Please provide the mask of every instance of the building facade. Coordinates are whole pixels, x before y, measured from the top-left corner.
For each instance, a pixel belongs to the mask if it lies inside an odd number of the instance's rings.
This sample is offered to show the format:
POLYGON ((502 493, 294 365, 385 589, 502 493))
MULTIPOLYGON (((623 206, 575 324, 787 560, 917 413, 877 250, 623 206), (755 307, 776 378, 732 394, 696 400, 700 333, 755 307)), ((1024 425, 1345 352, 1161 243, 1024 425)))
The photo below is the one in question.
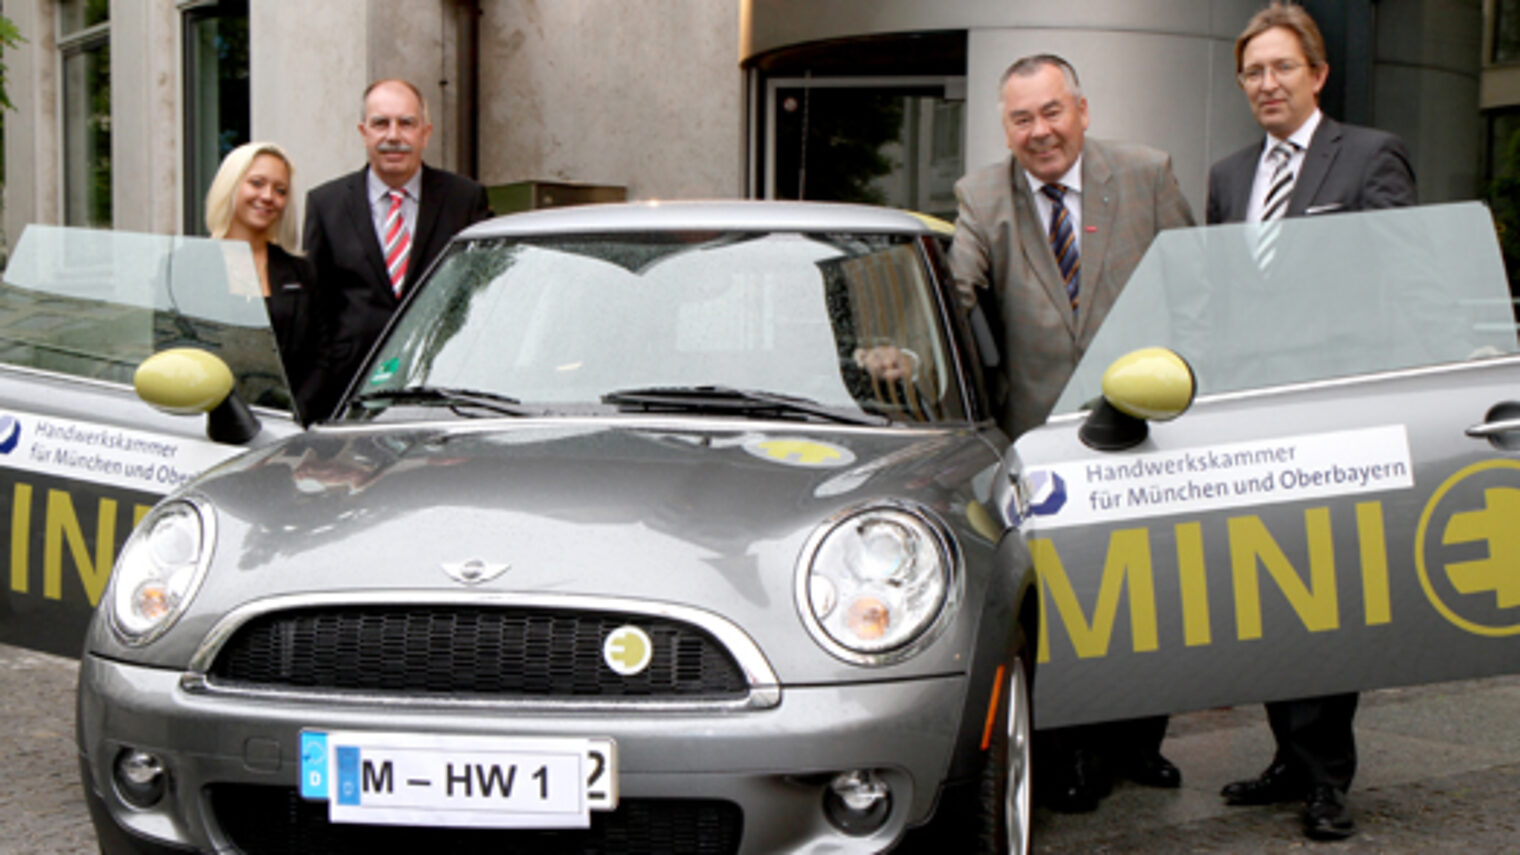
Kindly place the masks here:
POLYGON ((109 227, 134 231, 203 233, 199 205, 222 154, 248 139, 273 140, 285 147, 295 162, 297 193, 365 164, 358 128, 363 88, 373 79, 402 76, 419 87, 427 100, 434 129, 425 158, 431 164, 472 175, 491 187, 527 181, 579 182, 620 187, 628 197, 735 197, 743 191, 743 77, 736 60, 738 13, 734 4, 709 0, 557 0, 322 0, 4 0, 3 10, 27 41, 4 56, 14 110, 6 118, 4 231, 12 244, 28 222, 109 227))
MULTIPOLYGON (((297 163, 297 193, 364 164, 357 125, 362 89, 374 78, 397 76, 414 81, 428 99, 434 131, 425 159, 499 188, 534 183, 595 185, 627 198, 759 197, 864 200, 954 216, 953 181, 966 171, 1006 155, 997 110, 997 77, 1012 59, 1034 52, 1058 52, 1079 68, 1095 135, 1147 143, 1170 152, 1185 196, 1201 212, 1208 165, 1260 134, 1233 79, 1233 40, 1261 0, 931 0, 256 0, 2 0, 26 42, 4 53, 12 110, 5 119, 4 233, 12 243, 27 222, 61 223, 164 233, 201 233, 200 200, 222 154, 247 139, 277 140, 297 163)), ((1504 171, 1520 117, 1520 0, 1303 0, 1327 34, 1332 69, 1322 103, 1332 116, 1398 132, 1411 146, 1424 203, 1486 196, 1504 171)))

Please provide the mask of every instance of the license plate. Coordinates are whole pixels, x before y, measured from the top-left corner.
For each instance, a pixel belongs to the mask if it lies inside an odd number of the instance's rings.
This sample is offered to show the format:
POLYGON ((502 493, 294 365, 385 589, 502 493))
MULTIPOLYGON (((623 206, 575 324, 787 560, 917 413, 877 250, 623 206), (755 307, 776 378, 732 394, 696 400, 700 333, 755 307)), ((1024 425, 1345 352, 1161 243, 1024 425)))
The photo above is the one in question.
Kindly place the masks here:
POLYGON ((301 795, 307 799, 328 801, 330 821, 335 823, 498 828, 569 828, 589 826, 591 810, 613 810, 618 802, 616 742, 606 738, 490 737, 381 732, 303 730, 301 734, 301 795))

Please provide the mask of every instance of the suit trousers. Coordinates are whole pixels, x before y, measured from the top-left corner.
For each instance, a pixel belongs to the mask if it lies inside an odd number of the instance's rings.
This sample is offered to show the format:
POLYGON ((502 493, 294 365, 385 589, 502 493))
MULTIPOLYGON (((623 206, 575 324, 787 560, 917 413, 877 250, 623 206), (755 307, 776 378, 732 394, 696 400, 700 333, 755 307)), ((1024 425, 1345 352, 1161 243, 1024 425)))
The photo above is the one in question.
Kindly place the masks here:
POLYGON ((1359 698, 1357 692, 1311 698, 1272 702, 1265 704, 1270 726, 1277 743, 1275 762, 1286 766, 1302 777, 1306 786, 1330 785, 1345 793, 1349 788, 1357 766, 1355 739, 1352 725, 1359 698))

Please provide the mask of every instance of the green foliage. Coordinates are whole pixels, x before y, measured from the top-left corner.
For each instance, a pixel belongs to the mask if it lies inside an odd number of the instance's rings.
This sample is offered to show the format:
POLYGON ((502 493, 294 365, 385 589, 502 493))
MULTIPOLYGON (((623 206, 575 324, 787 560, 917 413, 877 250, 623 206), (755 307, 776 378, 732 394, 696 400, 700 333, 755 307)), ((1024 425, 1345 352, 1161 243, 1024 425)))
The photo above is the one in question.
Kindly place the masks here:
MULTIPOLYGON (((3 56, 4 50, 8 48, 14 48, 25 42, 15 24, 7 17, 0 15, 0 56, 3 56)), ((0 108, 9 109, 15 109, 8 96, 8 91, 6 75, 6 66, 0 61, 0 108)))

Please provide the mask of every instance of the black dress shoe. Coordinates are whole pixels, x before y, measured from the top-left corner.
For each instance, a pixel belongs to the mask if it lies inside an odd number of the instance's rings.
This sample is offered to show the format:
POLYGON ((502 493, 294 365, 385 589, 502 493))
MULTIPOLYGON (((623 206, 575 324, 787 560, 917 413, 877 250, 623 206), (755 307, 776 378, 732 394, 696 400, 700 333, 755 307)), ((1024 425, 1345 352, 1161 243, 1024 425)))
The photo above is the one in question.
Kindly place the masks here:
POLYGON ((1221 795, 1230 806, 1263 805, 1294 801, 1306 797, 1305 787, 1288 766, 1274 762, 1258 778, 1230 783, 1222 788, 1221 795))
POLYGON ((1062 767, 1053 770, 1051 785, 1045 790, 1043 800, 1048 807, 1055 811, 1065 813, 1084 813, 1096 810, 1099 801, 1111 792, 1111 784, 1101 765, 1093 754, 1084 750, 1077 750, 1064 757, 1062 767))
POLYGON ((1133 758, 1119 765, 1118 770, 1120 775, 1141 785, 1159 788, 1177 788, 1181 786, 1182 777, 1179 769, 1160 753, 1156 752, 1148 755, 1133 758))
POLYGON ((1343 840, 1355 834, 1355 825, 1341 792, 1333 786, 1317 785, 1311 789, 1305 801, 1304 820, 1305 835, 1316 840, 1343 840))

